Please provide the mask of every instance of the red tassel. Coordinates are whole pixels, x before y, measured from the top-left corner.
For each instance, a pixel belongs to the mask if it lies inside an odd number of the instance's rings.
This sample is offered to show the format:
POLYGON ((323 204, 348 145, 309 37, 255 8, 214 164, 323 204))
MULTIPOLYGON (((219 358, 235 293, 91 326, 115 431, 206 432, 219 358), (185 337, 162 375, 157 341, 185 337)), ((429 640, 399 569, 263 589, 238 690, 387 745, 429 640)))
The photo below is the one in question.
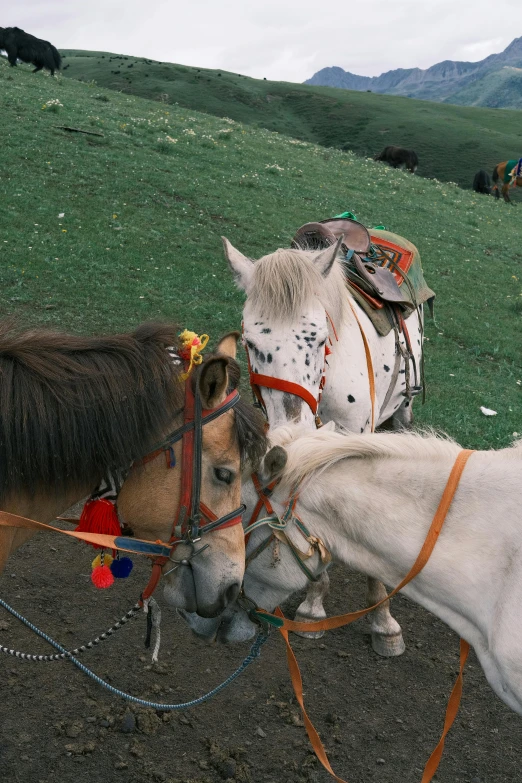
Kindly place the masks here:
POLYGON ((93 583, 97 588, 101 589, 110 587, 114 582, 114 577, 109 567, 105 565, 101 565, 94 568, 91 574, 91 579, 93 583))
MULTIPOLYGON (((85 503, 79 523, 76 529, 77 532, 85 532, 103 534, 118 536, 121 534, 121 527, 114 504, 107 500, 103 499, 89 500, 85 503)), ((101 545, 91 544, 94 548, 101 549, 101 545)))

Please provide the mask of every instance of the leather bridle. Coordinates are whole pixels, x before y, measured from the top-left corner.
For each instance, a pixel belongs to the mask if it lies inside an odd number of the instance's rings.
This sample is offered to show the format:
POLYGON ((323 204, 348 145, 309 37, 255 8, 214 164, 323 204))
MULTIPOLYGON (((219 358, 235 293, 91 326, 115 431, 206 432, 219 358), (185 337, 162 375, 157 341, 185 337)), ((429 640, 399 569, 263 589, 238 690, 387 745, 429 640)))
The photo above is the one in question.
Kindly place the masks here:
POLYGON ((271 531, 270 535, 259 544, 246 558, 246 568, 260 554, 273 543, 282 542, 288 547, 295 560, 309 581, 316 582, 321 578, 309 568, 306 561, 318 552, 321 564, 328 564, 331 560, 331 554, 323 542, 319 537, 312 535, 296 512, 296 506, 299 498, 300 486, 290 493, 283 511, 280 515, 275 512, 269 498, 279 483, 279 479, 274 480, 266 486, 262 488, 258 475, 254 473, 251 477, 258 499, 248 524, 244 528, 245 540, 247 545, 250 536, 253 531, 263 526, 268 526, 271 531), (297 530, 303 537, 308 545, 308 549, 305 553, 295 545, 286 532, 288 524, 293 522, 297 530), (260 519, 259 515, 265 509, 268 515, 260 519))
POLYGON ((245 506, 241 505, 233 511, 219 518, 201 501, 202 461, 202 429, 204 425, 214 420, 232 408, 239 402, 240 396, 237 390, 232 391, 215 409, 203 409, 197 383, 193 392, 190 376, 185 382, 184 424, 168 435, 155 449, 132 466, 136 467, 152 460, 162 453, 166 453, 167 465, 171 469, 175 464, 173 445, 182 439, 182 454, 181 467, 182 481, 180 502, 173 522, 169 541, 170 551, 168 555, 161 555, 155 558, 150 579, 141 597, 142 602, 148 600, 154 591, 161 577, 163 566, 170 561, 175 564, 169 573, 182 565, 188 565, 190 560, 210 545, 206 544, 196 551, 194 544, 200 540, 202 536, 216 529, 223 529, 241 523, 245 506), (173 556, 176 548, 181 542, 191 546, 192 550, 190 555, 178 561, 173 556))

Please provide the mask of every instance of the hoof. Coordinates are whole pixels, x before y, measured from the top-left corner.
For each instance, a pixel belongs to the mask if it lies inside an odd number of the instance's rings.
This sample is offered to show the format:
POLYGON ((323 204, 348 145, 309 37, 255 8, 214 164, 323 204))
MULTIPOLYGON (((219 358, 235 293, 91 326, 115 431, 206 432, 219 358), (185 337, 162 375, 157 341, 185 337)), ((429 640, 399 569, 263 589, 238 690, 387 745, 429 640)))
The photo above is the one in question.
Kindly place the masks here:
POLYGON ((405 651, 406 647, 403 638, 402 633, 400 632, 391 635, 387 635, 372 633, 372 646, 374 651, 381 657, 394 657, 402 655, 405 651))
MULTIPOLYGON (((298 636, 304 638, 317 640, 323 637, 326 631, 312 631, 310 632, 293 632, 298 636)), ((314 622, 320 620, 325 619, 326 615, 323 617, 319 617, 313 618, 308 615, 304 615, 297 612, 295 616, 295 622, 314 622)))

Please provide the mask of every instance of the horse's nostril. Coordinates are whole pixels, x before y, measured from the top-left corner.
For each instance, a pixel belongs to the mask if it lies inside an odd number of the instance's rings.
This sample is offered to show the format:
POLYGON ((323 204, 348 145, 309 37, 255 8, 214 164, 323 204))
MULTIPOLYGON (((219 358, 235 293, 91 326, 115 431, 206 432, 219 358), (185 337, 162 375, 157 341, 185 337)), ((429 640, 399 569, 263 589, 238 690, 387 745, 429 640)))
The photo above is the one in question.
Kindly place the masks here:
POLYGON ((239 583, 235 583, 230 585, 225 592, 224 596, 225 606, 227 606, 232 603, 236 600, 238 596, 240 591, 240 587, 241 587, 239 583))

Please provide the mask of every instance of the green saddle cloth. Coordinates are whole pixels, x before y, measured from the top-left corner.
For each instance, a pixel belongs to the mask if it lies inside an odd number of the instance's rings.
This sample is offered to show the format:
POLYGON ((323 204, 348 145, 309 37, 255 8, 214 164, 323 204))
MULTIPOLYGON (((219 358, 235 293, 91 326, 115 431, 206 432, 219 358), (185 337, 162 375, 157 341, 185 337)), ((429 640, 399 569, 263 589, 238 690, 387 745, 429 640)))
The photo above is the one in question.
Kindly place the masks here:
POLYGON ((511 175, 514 169, 519 165, 520 159, 511 160, 507 161, 503 180, 505 184, 510 183, 512 179, 511 175))

